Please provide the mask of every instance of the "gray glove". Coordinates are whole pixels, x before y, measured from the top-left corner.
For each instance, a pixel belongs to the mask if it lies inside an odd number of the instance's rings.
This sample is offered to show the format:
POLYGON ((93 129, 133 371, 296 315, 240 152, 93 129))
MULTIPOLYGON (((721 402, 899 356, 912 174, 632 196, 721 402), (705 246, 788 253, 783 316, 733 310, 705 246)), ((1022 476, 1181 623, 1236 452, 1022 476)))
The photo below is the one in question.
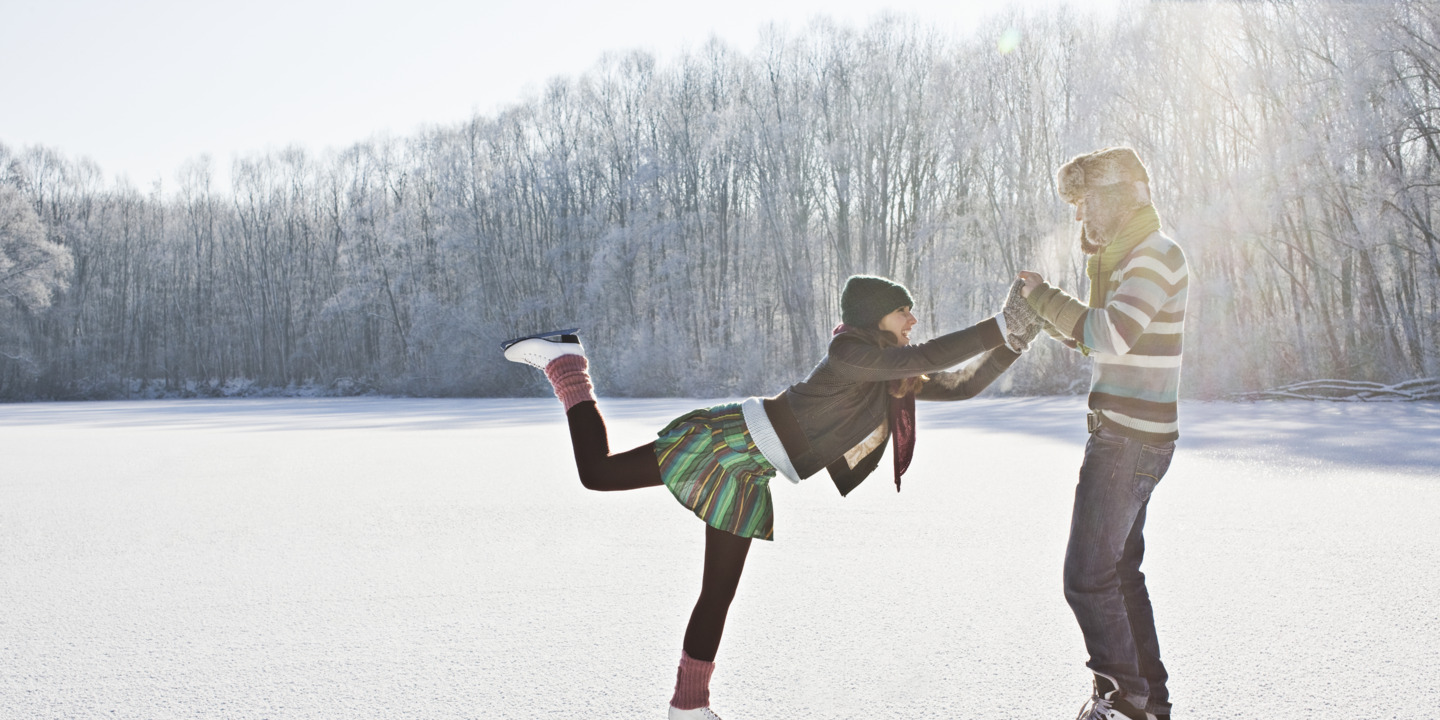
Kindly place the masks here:
POLYGON ((1023 352, 1037 336, 1044 326, 1044 322, 1031 307, 1021 292, 1024 285, 1023 280, 1017 280, 1011 286, 1002 312, 1007 329, 1006 345, 1015 352, 1023 352))

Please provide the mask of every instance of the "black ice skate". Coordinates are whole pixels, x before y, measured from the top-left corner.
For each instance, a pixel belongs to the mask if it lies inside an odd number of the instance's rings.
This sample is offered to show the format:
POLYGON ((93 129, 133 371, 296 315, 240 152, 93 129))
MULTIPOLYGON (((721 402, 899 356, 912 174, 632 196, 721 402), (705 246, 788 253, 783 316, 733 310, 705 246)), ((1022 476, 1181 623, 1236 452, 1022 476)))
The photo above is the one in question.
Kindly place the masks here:
MULTIPOLYGON (((1115 679, 1103 673, 1094 672, 1094 691, 1091 699, 1082 708, 1076 720, 1161 720, 1156 716, 1130 704, 1118 688, 1118 684, 1115 679)), ((1169 720, 1167 715, 1163 720, 1169 720)))

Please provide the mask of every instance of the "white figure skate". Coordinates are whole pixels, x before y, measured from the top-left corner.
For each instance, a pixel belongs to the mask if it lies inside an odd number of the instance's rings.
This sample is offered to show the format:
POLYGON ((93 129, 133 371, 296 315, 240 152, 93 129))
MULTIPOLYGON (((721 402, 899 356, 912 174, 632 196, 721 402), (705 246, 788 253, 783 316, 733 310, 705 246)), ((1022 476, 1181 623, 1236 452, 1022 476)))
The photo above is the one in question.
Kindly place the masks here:
POLYGON ((567 355, 585 355, 583 348, 577 336, 578 328, 546 332, 512 339, 502 343, 505 358, 510 361, 527 364, 542 370, 554 359, 567 355))

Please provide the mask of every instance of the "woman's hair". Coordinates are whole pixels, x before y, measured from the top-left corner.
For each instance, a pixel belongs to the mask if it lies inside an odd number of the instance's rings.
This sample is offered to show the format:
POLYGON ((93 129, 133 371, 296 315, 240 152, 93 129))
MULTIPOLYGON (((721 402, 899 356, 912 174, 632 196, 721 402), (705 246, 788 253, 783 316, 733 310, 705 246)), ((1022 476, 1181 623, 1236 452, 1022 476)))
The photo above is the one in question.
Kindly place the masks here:
MULTIPOLYGON (((897 347, 901 345, 900 339, 890 332, 876 328, 852 327, 847 326, 846 331, 863 340, 882 348, 897 347)), ((891 386, 890 395, 897 398, 902 398, 911 393, 917 392, 929 378, 923 374, 906 378, 891 386)))

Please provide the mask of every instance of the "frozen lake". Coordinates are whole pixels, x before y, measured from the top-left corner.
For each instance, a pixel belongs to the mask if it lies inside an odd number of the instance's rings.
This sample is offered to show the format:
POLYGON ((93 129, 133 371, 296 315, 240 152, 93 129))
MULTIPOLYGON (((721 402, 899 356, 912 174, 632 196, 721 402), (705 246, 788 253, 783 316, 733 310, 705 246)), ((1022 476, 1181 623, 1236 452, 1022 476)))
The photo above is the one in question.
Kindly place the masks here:
MULTIPOLYGON (((702 525, 661 488, 603 495, 583 490, 575 476, 561 410, 554 400, 400 400, 367 398, 0 405, 0 718, 664 718, 687 616, 699 587, 702 525)), ((1061 592, 1060 574, 1073 488, 1085 437, 1082 398, 922 403, 916 456, 902 493, 895 493, 887 464, 847 499, 822 474, 798 486, 776 482, 776 541, 753 546, 712 680, 713 707, 727 720, 786 718, 1071 718, 1089 693, 1082 640, 1061 592)), ((1440 404, 1181 403, 1183 440, 1149 507, 1147 571, 1178 719, 1432 719, 1440 700, 1440 404)), ((615 450, 645 442, 673 416, 711 400, 603 400, 615 450)))

